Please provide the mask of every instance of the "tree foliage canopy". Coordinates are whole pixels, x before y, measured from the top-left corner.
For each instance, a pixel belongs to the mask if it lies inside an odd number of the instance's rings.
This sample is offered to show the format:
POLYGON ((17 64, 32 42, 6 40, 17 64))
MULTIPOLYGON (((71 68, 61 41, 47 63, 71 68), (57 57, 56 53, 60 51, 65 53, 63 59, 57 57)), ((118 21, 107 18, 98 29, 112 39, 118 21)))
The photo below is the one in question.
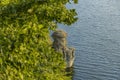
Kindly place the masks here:
POLYGON ((77 20, 78 19, 73 17, 76 16, 76 13, 74 9, 72 9, 68 10, 65 6, 65 4, 69 1, 67 0, 3 0, 0 4, 0 13, 1 19, 0 17, 0 22, 3 22, 0 25, 1 26, 6 26, 6 24, 13 24, 13 22, 15 26, 17 22, 17 26, 19 25, 21 26, 27 23, 28 22, 32 22, 35 17, 38 21, 36 22, 39 24, 43 24, 53 28, 53 24, 55 27, 56 23, 62 23, 70 25, 71 24, 77 20), (2 21, 5 20, 5 22, 2 21), (7 22, 9 23, 5 23, 6 22, 7 22))
POLYGON ((64 62, 61 58, 62 55, 55 52, 51 47, 51 42, 49 36, 49 30, 53 30, 57 28, 57 23, 60 23, 69 25, 75 22, 77 19, 75 16, 77 15, 74 9, 67 9, 64 5, 70 1, 68 0, 0 0, 0 79, 3 80, 59 80, 65 80, 70 78, 64 76, 66 72, 62 71, 65 66, 64 62))

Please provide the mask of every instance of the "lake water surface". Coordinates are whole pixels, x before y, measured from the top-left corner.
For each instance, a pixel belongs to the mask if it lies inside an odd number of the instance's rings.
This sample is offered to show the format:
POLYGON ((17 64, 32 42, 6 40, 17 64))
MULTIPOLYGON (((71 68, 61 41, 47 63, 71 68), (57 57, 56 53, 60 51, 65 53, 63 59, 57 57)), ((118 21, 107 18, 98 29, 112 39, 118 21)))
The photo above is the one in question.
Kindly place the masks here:
POLYGON ((74 4, 68 5, 66 6, 69 8, 75 8, 78 14, 78 16, 79 20, 74 24, 70 26, 72 27, 67 27, 64 25, 59 25, 60 27, 61 28, 65 30, 68 34, 68 45, 76 48, 76 53, 75 51, 76 58, 74 64, 74 69, 73 80, 120 80, 120 0, 79 0, 79 3, 75 5, 74 4))

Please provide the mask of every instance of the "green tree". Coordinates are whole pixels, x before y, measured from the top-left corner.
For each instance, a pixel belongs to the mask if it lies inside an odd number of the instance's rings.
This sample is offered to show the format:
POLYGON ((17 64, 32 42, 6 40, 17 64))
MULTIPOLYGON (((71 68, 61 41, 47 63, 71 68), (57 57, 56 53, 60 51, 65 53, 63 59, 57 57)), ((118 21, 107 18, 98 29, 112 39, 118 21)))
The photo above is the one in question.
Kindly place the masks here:
POLYGON ((55 30, 57 27, 57 23, 60 23, 69 25, 73 23, 78 19, 74 17, 77 15, 74 9, 67 9, 64 5, 70 1, 68 0, 0 0, 0 80, 66 80, 70 79, 69 77, 65 76, 66 72, 64 71, 65 65, 65 64, 61 57, 62 55, 58 53, 55 52, 51 47, 51 43, 49 35, 49 30, 55 30))

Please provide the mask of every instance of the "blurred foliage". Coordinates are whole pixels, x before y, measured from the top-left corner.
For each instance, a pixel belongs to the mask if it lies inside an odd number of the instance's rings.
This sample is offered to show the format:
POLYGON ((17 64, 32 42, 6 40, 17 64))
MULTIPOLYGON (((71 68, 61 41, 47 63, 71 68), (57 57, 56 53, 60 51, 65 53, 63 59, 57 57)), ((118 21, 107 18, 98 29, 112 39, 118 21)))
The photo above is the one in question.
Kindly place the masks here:
POLYGON ((56 53, 51 47, 52 42, 51 41, 49 35, 49 30, 55 30, 57 27, 57 23, 61 23, 69 25, 73 23, 77 20, 76 15, 77 15, 74 9, 66 9, 65 4, 70 1, 68 0, 0 0, 0 80, 70 80, 70 77, 65 76, 66 72, 64 71, 65 65, 64 61, 62 58, 62 54, 56 53))

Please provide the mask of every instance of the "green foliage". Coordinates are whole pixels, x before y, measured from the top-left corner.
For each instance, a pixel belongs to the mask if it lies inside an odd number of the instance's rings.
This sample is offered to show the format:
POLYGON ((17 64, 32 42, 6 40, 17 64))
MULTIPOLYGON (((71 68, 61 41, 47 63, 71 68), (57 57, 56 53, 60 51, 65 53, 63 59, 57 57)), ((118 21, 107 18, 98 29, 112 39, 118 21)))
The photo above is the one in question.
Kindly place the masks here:
POLYGON ((57 23, 61 23, 69 25, 73 23, 78 19, 76 17, 75 19, 76 13, 74 9, 69 10, 65 8, 65 4, 69 1, 67 0, 1 0, 0 3, 0 80, 70 80, 70 77, 65 76, 66 72, 64 71, 65 65, 65 64, 60 53, 56 53, 51 47, 51 43, 49 35, 49 30, 53 30, 57 28, 57 23))
POLYGON ((7 24, 12 22, 13 23, 14 21, 15 25, 17 20, 18 24, 22 26, 23 24, 27 24, 24 22, 28 22, 32 20, 34 15, 35 16, 36 16, 38 20, 37 22, 40 24, 43 24, 50 28, 56 27, 56 23, 61 23, 69 25, 73 23, 77 20, 77 18, 73 17, 77 15, 74 9, 69 9, 71 10, 66 9, 65 4, 69 1, 67 0, 44 0, 46 1, 42 0, 7 0, 9 4, 5 5, 5 3, 3 4, 2 2, 0 5, 1 5, 0 8, 0 17, 1 15, 0 22, 1 22, 0 26, 5 26, 6 23, 2 21, 4 20, 8 22, 7 24))

